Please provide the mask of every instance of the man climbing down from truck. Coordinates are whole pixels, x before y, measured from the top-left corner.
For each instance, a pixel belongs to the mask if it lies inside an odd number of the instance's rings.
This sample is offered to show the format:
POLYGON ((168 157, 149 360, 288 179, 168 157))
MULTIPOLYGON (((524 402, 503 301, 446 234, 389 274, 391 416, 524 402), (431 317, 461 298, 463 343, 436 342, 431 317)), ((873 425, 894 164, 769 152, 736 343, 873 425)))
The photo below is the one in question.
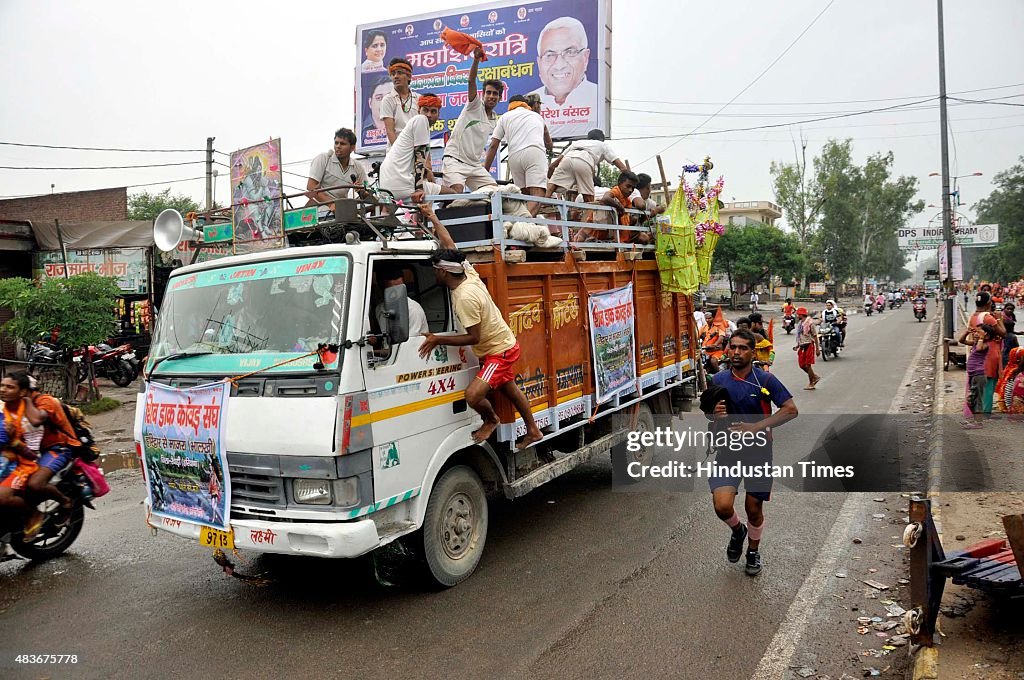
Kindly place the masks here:
MULTIPOLYGON (((755 336, 749 329, 739 328, 730 338, 727 350, 731 369, 714 374, 708 391, 718 390, 712 417, 736 433, 762 433, 763 439, 736 452, 730 449, 719 449, 715 462, 722 470, 737 465, 753 467, 772 464, 772 429, 797 417, 798 411, 792 396, 777 377, 752 365, 755 347, 755 336), (772 404, 778 409, 773 415, 772 404)), ((759 546, 764 526, 763 502, 770 499, 772 478, 723 476, 719 473, 709 479, 715 513, 732 531, 726 552, 729 562, 739 562, 744 540, 748 540, 745 571, 753 577, 763 569, 759 546), (742 524, 734 509, 734 503, 741 480, 746 490, 745 505, 747 525, 742 524)))
POLYGON ((543 435, 534 420, 527 398, 514 381, 514 366, 520 355, 520 346, 473 266, 467 262, 447 230, 438 219, 429 205, 421 205, 420 209, 425 218, 431 223, 442 248, 431 257, 438 283, 449 287, 455 312, 466 333, 457 335, 438 335, 428 332, 418 351, 421 357, 427 358, 438 345, 457 346, 470 345, 480 361, 480 370, 465 392, 466 403, 481 415, 483 425, 471 435, 478 444, 487 440, 501 422, 487 396, 491 389, 500 390, 514 405, 523 418, 527 433, 517 444, 516 448, 522 450, 541 440, 543 435))

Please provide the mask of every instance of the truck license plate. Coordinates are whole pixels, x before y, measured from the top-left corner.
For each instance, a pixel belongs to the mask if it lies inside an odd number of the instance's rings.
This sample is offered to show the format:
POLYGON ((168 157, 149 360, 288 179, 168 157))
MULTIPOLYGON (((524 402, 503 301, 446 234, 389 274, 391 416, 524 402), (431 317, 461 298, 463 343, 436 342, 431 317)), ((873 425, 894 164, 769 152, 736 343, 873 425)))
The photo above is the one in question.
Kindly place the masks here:
POLYGON ((231 550, 235 547, 234 543, 233 530, 224 531, 209 527, 202 526, 200 530, 199 541, 201 545, 216 548, 231 550))

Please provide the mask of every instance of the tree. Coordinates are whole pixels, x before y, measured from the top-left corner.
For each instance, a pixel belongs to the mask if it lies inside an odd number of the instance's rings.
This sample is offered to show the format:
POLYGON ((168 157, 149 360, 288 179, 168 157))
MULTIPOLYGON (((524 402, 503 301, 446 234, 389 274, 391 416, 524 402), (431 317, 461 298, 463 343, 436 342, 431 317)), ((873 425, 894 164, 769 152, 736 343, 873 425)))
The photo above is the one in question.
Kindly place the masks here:
POLYGON ((974 206, 979 224, 1000 224, 1000 242, 998 246, 985 249, 978 259, 979 274, 986 279, 1001 281, 1015 280, 1024 273, 1024 156, 1020 156, 1016 165, 995 175, 993 182, 997 189, 974 206))
POLYGON ((808 181, 806 157, 807 143, 801 136, 800 152, 793 164, 771 162, 770 168, 775 197, 785 216, 788 224, 796 234, 802 248, 806 249, 817 226, 819 215, 823 202, 823 198, 821 188, 812 176, 808 181))
POLYGON ((601 186, 608 188, 615 187, 620 173, 619 169, 610 163, 602 162, 598 169, 598 177, 601 186))
POLYGON ((128 198, 128 219, 148 221, 155 219, 164 209, 173 208, 184 216, 189 212, 197 212, 201 210, 199 204, 187 195, 182 194, 171 196, 169 187, 160 192, 153 194, 146 192, 131 194, 128 198))
MULTIPOLYGON (((9 307, 14 317, 1 327, 11 337, 28 345, 50 335, 53 330, 59 328, 59 339, 62 345, 71 349, 97 343, 107 339, 117 331, 117 321, 114 314, 116 299, 120 292, 113 277, 103 277, 91 272, 67 278, 49 278, 38 284, 30 279, 18 278, 0 279, 0 306, 9 307)), ((68 355, 65 370, 66 394, 73 394, 78 376, 68 355)))
POLYGON ((715 271, 726 273, 729 280, 731 293, 735 293, 738 283, 751 288, 760 282, 769 282, 772 275, 788 279, 800 275, 808 265, 801 251, 799 240, 794 234, 787 234, 777 227, 763 224, 745 226, 734 225, 726 227, 725 233, 721 236, 714 254, 713 267, 715 271))
POLYGON ((822 196, 820 227, 815 239, 815 248, 819 252, 828 272, 835 281, 841 282, 856 276, 862 280, 866 276, 894 277, 904 265, 905 257, 898 250, 896 231, 905 224, 910 216, 923 210, 923 201, 911 202, 917 188, 917 179, 910 177, 893 178, 891 174, 894 158, 892 152, 872 154, 862 168, 852 161, 852 141, 848 139, 842 142, 830 139, 814 162, 816 177, 822 196))

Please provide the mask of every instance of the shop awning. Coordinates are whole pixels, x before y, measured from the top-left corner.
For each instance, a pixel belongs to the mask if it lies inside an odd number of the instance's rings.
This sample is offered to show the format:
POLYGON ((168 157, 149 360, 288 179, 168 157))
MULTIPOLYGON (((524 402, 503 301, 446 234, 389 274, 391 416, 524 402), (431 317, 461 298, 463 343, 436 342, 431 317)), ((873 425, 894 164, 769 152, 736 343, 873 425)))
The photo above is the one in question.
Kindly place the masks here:
MULTIPOLYGON (((131 247, 148 247, 154 245, 152 221, 94 221, 90 222, 61 222, 60 227, 65 247, 69 249, 124 248, 131 247)), ((44 223, 34 222, 32 226, 40 250, 58 250, 60 245, 55 224, 51 222, 44 223)))

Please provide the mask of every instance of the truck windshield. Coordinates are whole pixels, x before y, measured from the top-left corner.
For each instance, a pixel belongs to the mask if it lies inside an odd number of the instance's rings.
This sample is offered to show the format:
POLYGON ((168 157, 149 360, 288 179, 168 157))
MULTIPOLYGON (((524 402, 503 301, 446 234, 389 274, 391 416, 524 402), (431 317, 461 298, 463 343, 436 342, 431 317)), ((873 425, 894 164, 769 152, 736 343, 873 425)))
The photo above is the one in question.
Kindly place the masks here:
MULTIPOLYGON (((348 258, 343 256, 286 259, 213 269, 170 278, 160 314, 150 359, 182 352, 199 355, 161 364, 158 373, 213 373, 246 372, 268 368, 274 364, 315 350, 320 343, 337 343, 341 339, 347 290, 348 258)), ((279 367, 281 371, 311 370, 316 358, 311 357, 279 367)))

